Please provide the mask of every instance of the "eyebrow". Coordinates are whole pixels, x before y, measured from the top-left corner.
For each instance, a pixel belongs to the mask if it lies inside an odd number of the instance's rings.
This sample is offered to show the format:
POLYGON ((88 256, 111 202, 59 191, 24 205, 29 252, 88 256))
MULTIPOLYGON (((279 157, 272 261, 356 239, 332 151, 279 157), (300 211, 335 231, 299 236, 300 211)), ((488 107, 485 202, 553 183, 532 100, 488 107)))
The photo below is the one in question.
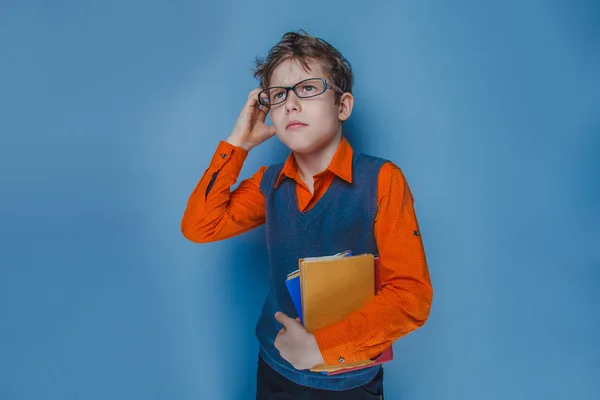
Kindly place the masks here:
POLYGON ((295 81, 291 84, 275 84, 271 83, 268 87, 290 87, 298 83, 307 79, 311 79, 316 78, 325 79, 328 83, 329 81, 330 80, 326 78, 322 78, 318 76, 309 76, 295 81))

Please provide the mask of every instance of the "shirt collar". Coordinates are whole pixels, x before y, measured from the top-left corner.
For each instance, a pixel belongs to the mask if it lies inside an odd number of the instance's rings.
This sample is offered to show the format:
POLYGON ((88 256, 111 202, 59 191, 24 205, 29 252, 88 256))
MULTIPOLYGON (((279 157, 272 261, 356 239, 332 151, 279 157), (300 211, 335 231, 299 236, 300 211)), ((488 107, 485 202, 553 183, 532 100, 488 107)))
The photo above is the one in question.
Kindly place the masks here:
MULTIPOLYGON (((349 183, 352 183, 352 168, 353 150, 346 138, 342 136, 342 139, 327 169, 329 171, 349 183)), ((296 163, 293 152, 287 158, 274 186, 276 189, 284 177, 288 177, 297 181, 300 179, 296 163)))

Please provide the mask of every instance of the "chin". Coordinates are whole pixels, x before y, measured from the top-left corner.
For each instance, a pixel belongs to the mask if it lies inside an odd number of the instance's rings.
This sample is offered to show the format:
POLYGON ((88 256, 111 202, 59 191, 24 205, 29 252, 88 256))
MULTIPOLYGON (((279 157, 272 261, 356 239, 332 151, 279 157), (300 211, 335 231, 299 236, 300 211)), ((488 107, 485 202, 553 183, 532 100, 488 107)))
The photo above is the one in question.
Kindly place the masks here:
POLYGON ((323 144, 316 141, 309 135, 293 137, 290 137, 290 135, 285 135, 285 137, 280 137, 280 139, 284 145, 285 145, 292 151, 299 154, 311 153, 317 149, 323 144))

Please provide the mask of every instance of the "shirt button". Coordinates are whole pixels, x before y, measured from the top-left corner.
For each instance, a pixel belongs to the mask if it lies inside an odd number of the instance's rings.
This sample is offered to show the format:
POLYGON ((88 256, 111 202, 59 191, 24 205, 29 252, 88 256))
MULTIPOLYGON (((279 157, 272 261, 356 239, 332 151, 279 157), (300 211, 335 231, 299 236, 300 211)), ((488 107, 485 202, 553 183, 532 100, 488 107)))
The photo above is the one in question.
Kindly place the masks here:
POLYGON ((341 363, 342 363, 346 360, 342 357, 340 357, 338 361, 341 363))
POLYGON ((221 156, 223 159, 227 157, 228 156, 224 153, 221 153, 221 156))

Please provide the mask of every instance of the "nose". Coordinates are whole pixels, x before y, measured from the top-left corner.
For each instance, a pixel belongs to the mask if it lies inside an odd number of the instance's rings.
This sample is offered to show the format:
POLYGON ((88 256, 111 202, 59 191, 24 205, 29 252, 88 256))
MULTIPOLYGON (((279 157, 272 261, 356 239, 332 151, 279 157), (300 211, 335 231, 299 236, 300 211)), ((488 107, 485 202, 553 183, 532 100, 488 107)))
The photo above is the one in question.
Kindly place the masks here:
POLYGON ((288 113, 293 110, 297 112, 300 111, 300 101, 298 97, 294 91, 289 89, 285 103, 286 113, 288 113))

